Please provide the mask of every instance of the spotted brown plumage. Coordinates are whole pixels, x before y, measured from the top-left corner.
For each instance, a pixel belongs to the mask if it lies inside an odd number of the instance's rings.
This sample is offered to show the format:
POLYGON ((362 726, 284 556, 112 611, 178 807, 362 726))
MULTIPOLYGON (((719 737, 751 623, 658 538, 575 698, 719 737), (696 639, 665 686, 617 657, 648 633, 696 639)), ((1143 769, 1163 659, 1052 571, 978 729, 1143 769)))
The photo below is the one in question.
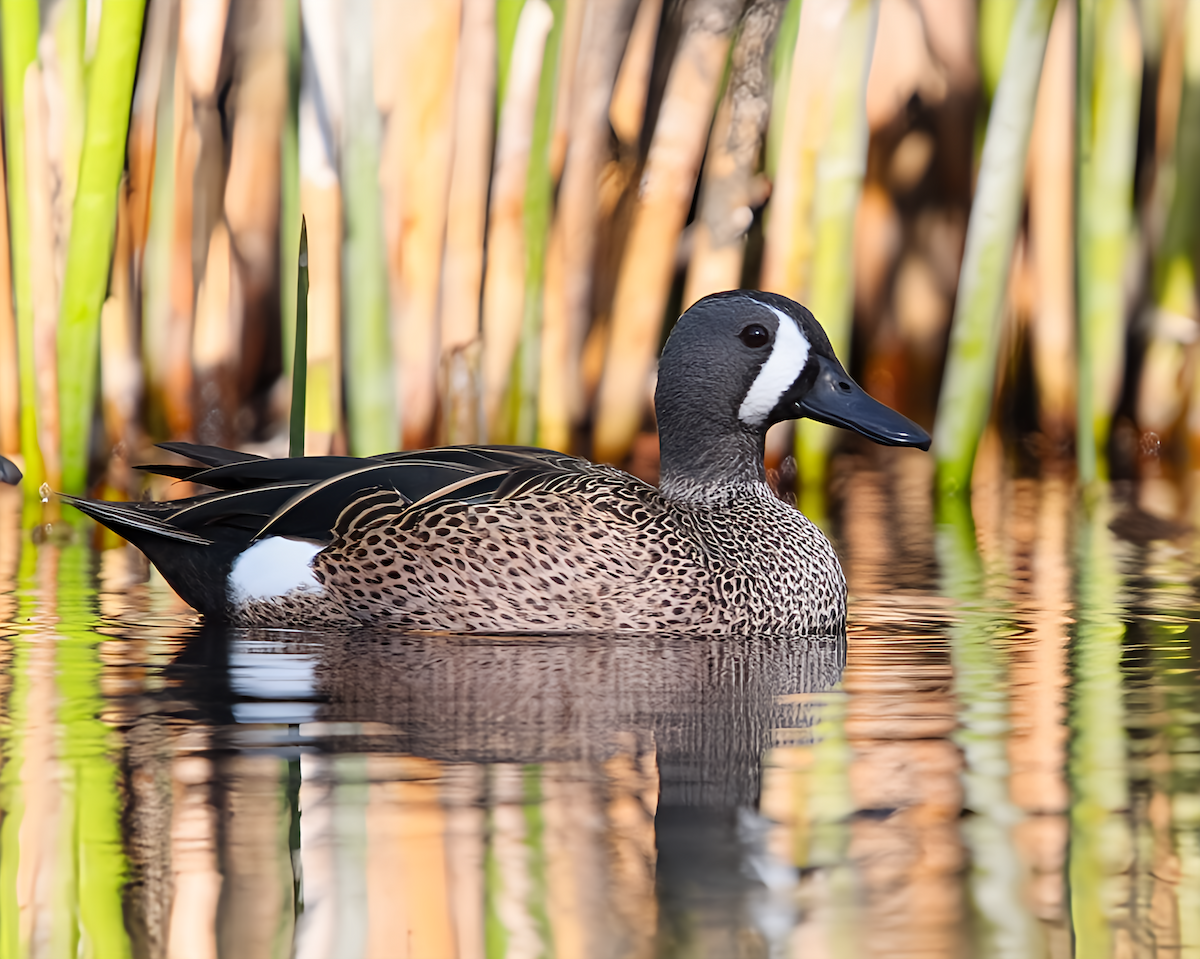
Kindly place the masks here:
MULTIPOLYGON (((316 577, 355 620, 411 627, 458 630, 658 630, 715 633, 774 631, 822 633, 840 630, 844 619, 845 584, 834 552, 821 532, 798 511, 775 498, 766 487, 745 489, 727 501, 700 505, 671 503, 656 489, 612 468, 592 467, 549 471, 514 494, 479 504, 451 502, 380 516, 348 530, 313 559, 316 577), (772 529, 771 541, 754 531, 772 529)), ((252 613, 257 622, 271 619, 269 605, 252 613)))
POLYGON ((764 433, 774 421, 807 416, 853 429, 885 444, 928 447, 929 438, 920 427, 871 399, 846 375, 815 318, 799 304, 772 294, 741 291, 704 298, 679 319, 662 354, 656 397, 663 479, 658 489, 614 468, 544 450, 514 447, 456 447, 364 457, 307 457, 271 460, 210 447, 166 444, 204 465, 150 468, 219 490, 181 502, 127 504, 67 499, 140 546, 186 600, 206 615, 259 626, 367 624, 450 631, 662 631, 703 633, 835 633, 845 625, 845 582, 836 555, 822 532, 796 509, 774 498, 766 483, 762 460, 764 433))

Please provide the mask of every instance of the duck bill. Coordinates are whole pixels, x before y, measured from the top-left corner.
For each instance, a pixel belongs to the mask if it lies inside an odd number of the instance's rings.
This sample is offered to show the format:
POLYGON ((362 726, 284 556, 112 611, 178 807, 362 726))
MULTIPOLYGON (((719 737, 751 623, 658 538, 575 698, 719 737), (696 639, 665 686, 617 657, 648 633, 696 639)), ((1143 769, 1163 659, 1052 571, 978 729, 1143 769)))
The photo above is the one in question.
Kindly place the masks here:
POLYGON ((837 361, 817 356, 818 373, 814 383, 795 403, 799 416, 854 431, 882 445, 897 446, 910 446, 928 450, 931 442, 929 434, 914 422, 871 397, 848 376, 837 361))

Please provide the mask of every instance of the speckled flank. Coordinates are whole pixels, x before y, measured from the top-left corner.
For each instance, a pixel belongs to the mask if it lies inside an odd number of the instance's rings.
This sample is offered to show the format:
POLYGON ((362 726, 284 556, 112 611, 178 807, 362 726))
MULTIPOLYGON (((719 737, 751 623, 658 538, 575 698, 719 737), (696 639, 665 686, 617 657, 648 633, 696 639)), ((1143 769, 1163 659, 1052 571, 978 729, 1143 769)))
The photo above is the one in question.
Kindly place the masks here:
POLYGON ((237 617, 244 622, 281 624, 317 616, 327 625, 335 612, 364 624, 460 631, 658 630, 722 634, 744 632, 829 634, 842 629, 845 617, 845 582, 834 551, 822 533, 798 511, 774 498, 765 485, 726 488, 720 500, 699 505, 670 502, 657 490, 619 471, 576 460, 573 468, 545 472, 513 493, 482 503, 452 501, 394 510, 366 506, 363 523, 344 515, 341 535, 313 559, 314 573, 328 596, 315 609, 305 596, 241 606, 237 617))

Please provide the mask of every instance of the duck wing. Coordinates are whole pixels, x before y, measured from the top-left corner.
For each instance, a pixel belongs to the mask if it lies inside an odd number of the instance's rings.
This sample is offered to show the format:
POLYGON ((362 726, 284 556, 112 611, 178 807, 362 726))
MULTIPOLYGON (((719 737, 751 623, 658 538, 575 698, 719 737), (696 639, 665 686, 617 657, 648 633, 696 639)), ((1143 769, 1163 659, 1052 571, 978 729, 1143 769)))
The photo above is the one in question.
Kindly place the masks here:
MULTIPOLYGON (((225 490, 254 489, 265 485, 281 483, 319 483, 376 463, 419 466, 438 465, 451 470, 458 466, 470 474, 541 466, 567 467, 584 462, 561 453, 529 447, 509 446, 457 446, 426 450, 402 451, 363 457, 335 456, 312 456, 271 459, 210 446, 177 442, 160 444, 160 448, 194 459, 204 465, 159 464, 141 465, 136 469, 225 490)), ((411 472, 412 480, 421 486, 420 472, 411 472)))
POLYGON ((217 615, 225 608, 224 585, 234 559, 257 540, 274 535, 326 543, 353 527, 401 514, 411 508, 450 501, 483 503, 550 475, 587 468, 591 464, 563 454, 533 448, 468 446, 383 454, 364 458, 331 456, 272 459, 213 447, 173 442, 162 446, 169 451, 194 458, 201 466, 154 465, 144 469, 212 487, 216 491, 174 501, 108 502, 63 495, 65 501, 130 541, 147 555, 182 597, 202 612, 217 615))

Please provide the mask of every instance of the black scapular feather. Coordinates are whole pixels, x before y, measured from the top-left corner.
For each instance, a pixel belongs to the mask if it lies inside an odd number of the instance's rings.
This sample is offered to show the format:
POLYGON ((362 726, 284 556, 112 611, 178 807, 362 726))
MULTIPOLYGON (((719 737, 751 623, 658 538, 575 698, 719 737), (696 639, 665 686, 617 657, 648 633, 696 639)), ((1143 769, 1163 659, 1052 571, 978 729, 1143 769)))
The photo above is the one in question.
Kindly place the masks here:
POLYGON ((387 518, 391 510, 403 522, 405 509, 453 501, 483 503, 549 476, 579 468, 580 461, 566 455, 528 447, 468 446, 389 453, 366 457, 322 456, 273 459, 212 446, 178 442, 159 444, 166 451, 190 458, 201 466, 165 464, 143 466, 139 469, 211 487, 216 491, 174 501, 108 502, 64 496, 64 500, 124 537, 141 549, 188 604, 216 619, 226 613, 226 580, 235 558, 262 536, 282 536, 327 543, 358 516, 370 513, 370 519, 387 518))

